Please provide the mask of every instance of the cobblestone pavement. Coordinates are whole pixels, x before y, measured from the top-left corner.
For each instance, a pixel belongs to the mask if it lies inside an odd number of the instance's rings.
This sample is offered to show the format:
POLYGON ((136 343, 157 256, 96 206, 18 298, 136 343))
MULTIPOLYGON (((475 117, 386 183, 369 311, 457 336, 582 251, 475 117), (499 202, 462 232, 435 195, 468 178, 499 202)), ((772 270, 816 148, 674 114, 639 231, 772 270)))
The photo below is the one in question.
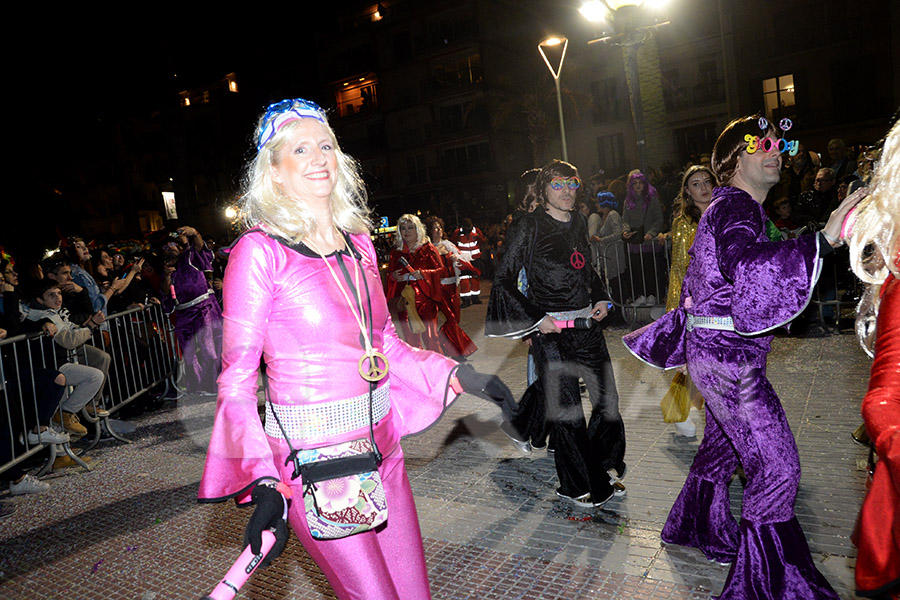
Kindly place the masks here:
MULTIPOLYGON (((613 360, 627 433, 628 493, 592 513, 576 510, 556 499, 554 461, 543 452, 522 458, 499 429, 499 410, 472 396, 461 397, 434 428, 403 443, 420 517, 433 594, 435 599, 709 598, 720 590, 728 569, 705 560, 700 551, 662 544, 658 534, 681 486, 700 440, 676 437, 672 427, 662 422, 658 406, 672 376, 644 366, 627 354, 620 340, 626 330, 611 328, 605 332, 613 360)), ((209 592, 237 555, 241 533, 249 513, 231 504, 198 505, 195 500, 214 408, 213 398, 183 399, 136 418, 132 444, 104 442, 92 452, 94 470, 69 469, 45 478, 53 488, 41 496, 1 497, 19 507, 16 513, 0 524, 0 598, 139 600, 195 599, 209 592)), ((852 442, 848 433, 859 423, 858 405, 866 389, 869 363, 850 334, 815 339, 777 338, 769 362, 769 376, 782 399, 800 450, 803 475, 796 511, 818 565, 843 598, 852 598, 855 552, 849 538, 863 495, 866 451, 852 442)), ((321 573, 293 537, 280 560, 246 584, 240 599, 318 599, 334 597, 321 573)), ((462 324, 480 348, 470 361, 477 370, 498 373, 518 395, 524 390, 525 345, 519 342, 483 338, 481 334, 485 306, 465 308, 462 324)), ((734 514, 740 513, 741 485, 737 479, 731 485, 734 514)), ((703 413, 692 413, 702 433, 703 413)))

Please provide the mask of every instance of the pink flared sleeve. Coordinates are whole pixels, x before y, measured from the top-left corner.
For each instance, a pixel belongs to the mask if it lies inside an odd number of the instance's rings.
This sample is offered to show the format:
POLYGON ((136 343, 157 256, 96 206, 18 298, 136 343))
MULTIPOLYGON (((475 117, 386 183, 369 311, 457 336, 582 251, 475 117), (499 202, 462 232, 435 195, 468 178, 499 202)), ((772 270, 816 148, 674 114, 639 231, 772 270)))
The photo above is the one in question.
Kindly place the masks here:
POLYGON ((236 497, 239 502, 246 501, 243 496, 263 477, 279 478, 271 450, 257 411, 257 378, 274 291, 275 255, 263 234, 256 233, 243 236, 232 250, 225 273, 223 291, 224 311, 222 371, 218 379, 218 397, 214 424, 198 495, 201 501, 214 502, 236 497))
MULTIPOLYGON (((422 432, 436 422, 457 396, 449 387, 449 381, 457 366, 456 362, 438 353, 411 347, 398 337, 392 322, 388 317, 383 328, 383 351, 389 361, 390 395, 395 424, 401 437, 422 432)), ((367 256, 366 266, 371 269, 379 263, 371 240, 367 235, 352 235, 353 240, 358 249, 367 256)))

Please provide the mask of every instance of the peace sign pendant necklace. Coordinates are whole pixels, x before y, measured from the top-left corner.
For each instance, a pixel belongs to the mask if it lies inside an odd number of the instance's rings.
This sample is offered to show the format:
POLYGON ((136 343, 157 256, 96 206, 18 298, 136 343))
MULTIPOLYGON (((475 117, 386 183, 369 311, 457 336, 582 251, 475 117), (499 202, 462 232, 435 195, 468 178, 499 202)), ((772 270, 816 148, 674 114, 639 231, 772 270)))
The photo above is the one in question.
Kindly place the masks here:
MULTIPOLYGON (((350 297, 325 256, 311 240, 305 238, 303 242, 317 253, 324 261, 332 277, 343 295, 360 330, 364 343, 364 353, 358 361, 358 371, 362 378, 371 383, 379 381, 387 375, 389 368, 389 363, 386 356, 373 348, 370 335, 365 326, 364 320, 366 315, 358 313, 350 297)), ((357 262, 353 260, 354 270, 355 292, 359 310, 362 311, 362 302, 359 283, 359 276, 360 268, 357 262)), ((336 261, 341 259, 336 253, 336 261)), ((343 241, 343 235, 338 232, 343 241)))
POLYGON ((570 257, 570 264, 576 269, 582 269, 585 264, 584 255, 576 248, 578 247, 573 247, 573 251, 570 257))

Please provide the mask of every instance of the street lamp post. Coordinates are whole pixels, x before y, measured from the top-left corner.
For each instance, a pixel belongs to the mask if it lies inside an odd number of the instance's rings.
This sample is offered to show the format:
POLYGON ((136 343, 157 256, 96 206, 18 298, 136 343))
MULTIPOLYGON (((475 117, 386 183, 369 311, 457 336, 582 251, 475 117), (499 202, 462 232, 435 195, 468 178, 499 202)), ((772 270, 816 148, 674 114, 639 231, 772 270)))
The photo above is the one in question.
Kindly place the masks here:
MULTIPOLYGON (((638 53, 640 46, 652 36, 652 29, 668 23, 668 21, 656 22, 650 25, 644 25, 646 16, 643 11, 644 0, 587 0, 578 11, 590 22, 611 22, 617 34, 589 41, 588 44, 604 42, 623 47, 627 73, 626 81, 629 91, 630 106, 632 114, 641 172, 648 173, 648 165, 644 119, 639 76, 638 53)), ((659 7, 666 2, 659 0, 655 0, 654 6, 659 7)))
POLYGON ((555 37, 551 37, 542 41, 538 46, 539 51, 553 78, 555 83, 558 109, 562 151, 562 156, 564 161, 568 162, 567 148, 560 83, 560 75, 566 53, 568 41, 566 38, 555 37), (554 69, 549 60, 545 52, 545 47, 553 47, 562 45, 558 68, 554 69))

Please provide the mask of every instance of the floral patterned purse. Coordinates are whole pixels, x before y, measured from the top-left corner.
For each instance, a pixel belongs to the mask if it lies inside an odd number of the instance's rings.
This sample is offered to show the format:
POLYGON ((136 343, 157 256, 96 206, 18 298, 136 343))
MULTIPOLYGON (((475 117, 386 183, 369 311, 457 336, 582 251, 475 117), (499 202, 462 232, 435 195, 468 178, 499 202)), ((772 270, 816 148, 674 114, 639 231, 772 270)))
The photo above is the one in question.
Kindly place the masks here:
POLYGON ((303 498, 306 520, 312 537, 318 539, 338 539, 377 527, 387 520, 387 505, 383 484, 377 469, 376 455, 369 439, 360 439, 316 449, 301 450, 296 454, 303 483, 303 498))

